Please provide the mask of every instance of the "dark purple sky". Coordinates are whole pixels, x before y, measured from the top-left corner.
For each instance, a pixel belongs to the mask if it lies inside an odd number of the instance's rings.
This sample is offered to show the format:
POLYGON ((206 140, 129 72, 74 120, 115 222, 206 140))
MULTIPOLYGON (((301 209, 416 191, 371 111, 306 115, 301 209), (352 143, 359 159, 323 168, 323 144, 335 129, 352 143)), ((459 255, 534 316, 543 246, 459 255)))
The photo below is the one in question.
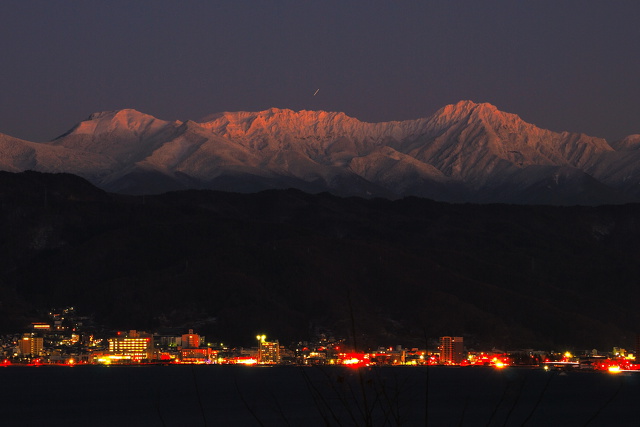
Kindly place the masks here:
POLYGON ((213 112, 242 110, 255 111, 271 107, 339 111, 367 122, 424 118, 443 106, 464 99, 495 104, 501 110, 518 114, 525 120, 553 131, 577 131, 613 140, 640 130, 640 0, 312 0, 186 0, 180 1, 158 0, 4 0, 0 6, 0 132, 33 141, 51 140, 94 112, 132 107, 162 119, 197 119, 213 112))

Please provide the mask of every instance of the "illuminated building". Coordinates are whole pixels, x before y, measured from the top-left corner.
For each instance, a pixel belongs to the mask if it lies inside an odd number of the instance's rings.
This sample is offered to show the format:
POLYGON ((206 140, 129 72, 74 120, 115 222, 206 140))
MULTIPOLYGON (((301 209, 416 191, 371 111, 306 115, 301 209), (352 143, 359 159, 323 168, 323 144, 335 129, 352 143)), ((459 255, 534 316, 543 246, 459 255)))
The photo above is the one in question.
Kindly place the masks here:
POLYGON ((128 333, 118 332, 118 336, 108 339, 108 343, 109 347, 108 351, 110 358, 120 361, 126 361, 139 362, 143 360, 149 360, 153 359, 154 352, 153 339, 153 335, 146 333, 132 330, 128 333))
POLYGON ((214 360, 218 353, 207 347, 199 348, 182 349, 180 353, 180 359, 182 363, 211 363, 212 360, 214 360))
POLYGON ((279 363, 280 359, 280 353, 279 342, 278 340, 271 342, 266 341, 266 335, 257 335, 256 338, 258 341, 258 350, 257 359, 258 363, 271 364, 279 363))
POLYGON ((440 363, 445 364, 458 364, 463 361, 463 356, 464 346, 462 337, 457 337, 445 336, 440 338, 440 344, 439 348, 440 352, 440 363))
POLYGON ((195 349, 200 347, 200 337, 198 334, 194 334, 192 329, 189 329, 189 330, 188 334, 183 334, 181 340, 183 350, 184 349, 195 349))
POLYGON ((32 323, 32 327, 34 330, 47 331, 51 330, 51 325, 47 323, 39 322, 35 322, 37 323, 32 323))
POLYGON ((27 333, 23 335, 18 344, 20 355, 29 355, 34 357, 39 356, 43 354, 44 341, 42 337, 38 337, 33 334, 27 333))
POLYGON ((188 334, 182 334, 181 339, 180 360, 184 363, 210 363, 212 358, 216 354, 208 347, 200 348, 201 340, 200 335, 194 334, 192 329, 189 329, 188 334))
POLYGON ((277 340, 272 342, 265 341, 261 341, 259 345, 259 362, 265 364, 274 364, 279 363, 280 359, 280 350, 279 341, 277 340))
POLYGON ((617 347, 613 347, 613 355, 615 356, 622 357, 626 357, 627 353, 626 349, 617 347))

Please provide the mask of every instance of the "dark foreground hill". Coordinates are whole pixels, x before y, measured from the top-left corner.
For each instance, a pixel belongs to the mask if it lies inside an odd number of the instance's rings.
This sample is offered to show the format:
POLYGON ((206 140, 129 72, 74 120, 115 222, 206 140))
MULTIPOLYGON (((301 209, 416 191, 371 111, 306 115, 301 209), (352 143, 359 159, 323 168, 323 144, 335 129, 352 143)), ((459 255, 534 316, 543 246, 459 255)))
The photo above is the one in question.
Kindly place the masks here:
POLYGON ((388 201, 306 194, 296 190, 273 190, 250 195, 207 191, 184 191, 155 196, 119 196, 107 194, 71 174, 0 173, 0 332, 14 331, 33 319, 38 310, 73 305, 109 327, 125 329, 153 329, 165 326, 195 327, 209 338, 250 345, 258 332, 285 342, 311 338, 318 332, 329 331, 338 336, 352 336, 352 314, 360 343, 371 345, 418 345, 442 335, 463 335, 469 347, 604 348, 615 346, 632 348, 640 323, 638 304, 640 300, 640 205, 572 207, 448 204, 416 198, 388 201))

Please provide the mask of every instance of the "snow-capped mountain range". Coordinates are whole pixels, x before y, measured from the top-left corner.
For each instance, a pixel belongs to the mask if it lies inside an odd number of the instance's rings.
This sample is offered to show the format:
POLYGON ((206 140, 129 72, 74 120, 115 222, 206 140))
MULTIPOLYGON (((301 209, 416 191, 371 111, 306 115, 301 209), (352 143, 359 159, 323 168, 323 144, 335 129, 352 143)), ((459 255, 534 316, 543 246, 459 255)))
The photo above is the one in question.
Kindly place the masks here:
POLYGON ((165 121, 131 109, 94 114, 51 142, 35 143, 0 134, 0 170, 17 172, 28 170, 74 173, 109 191, 133 194, 149 194, 181 189, 196 188, 249 192, 272 188, 296 188, 311 192, 327 191, 340 195, 395 198, 413 195, 448 201, 566 204, 592 204, 621 203, 640 200, 640 135, 632 135, 612 143, 582 134, 544 130, 525 122, 516 115, 500 111, 493 105, 463 101, 443 107, 430 117, 414 120, 377 123, 365 123, 341 113, 318 111, 295 111, 274 108, 258 112, 229 112, 212 115, 198 121, 165 121))

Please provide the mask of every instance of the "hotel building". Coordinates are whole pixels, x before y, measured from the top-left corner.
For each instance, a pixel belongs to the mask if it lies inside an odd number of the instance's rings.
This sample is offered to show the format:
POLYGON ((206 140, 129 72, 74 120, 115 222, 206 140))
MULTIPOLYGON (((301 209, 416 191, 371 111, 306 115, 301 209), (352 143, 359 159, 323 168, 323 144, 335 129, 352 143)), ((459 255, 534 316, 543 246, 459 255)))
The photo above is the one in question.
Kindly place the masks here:
POLYGON ((32 357, 37 357, 43 355, 44 343, 44 339, 35 335, 31 333, 25 333, 21 338, 18 344, 19 353, 24 356, 29 355, 32 357))
POLYGON ((464 358, 463 356, 464 348, 463 337, 458 337, 445 336, 440 338, 440 344, 439 348, 440 352, 440 364, 457 364, 461 363, 464 358))
POLYGON ((258 359, 259 363, 266 364, 276 364, 280 362, 280 350, 279 341, 278 340, 274 341, 260 341, 258 349, 258 359))
POLYGON ((139 332, 135 330, 127 332, 118 332, 117 336, 108 339, 108 358, 113 362, 119 362, 123 363, 130 362, 139 362, 154 359, 154 354, 153 335, 143 332, 139 332))

